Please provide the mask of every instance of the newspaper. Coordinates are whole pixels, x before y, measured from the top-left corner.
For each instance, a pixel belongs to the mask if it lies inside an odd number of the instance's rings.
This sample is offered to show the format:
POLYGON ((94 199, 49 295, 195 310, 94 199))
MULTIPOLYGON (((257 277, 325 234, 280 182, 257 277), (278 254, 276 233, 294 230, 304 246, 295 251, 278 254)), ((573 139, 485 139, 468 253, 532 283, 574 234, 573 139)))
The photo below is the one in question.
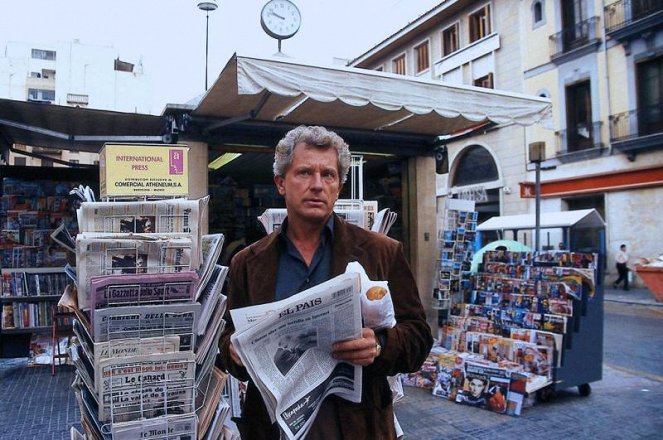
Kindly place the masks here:
POLYGON ((376 214, 374 223, 371 228, 372 231, 387 235, 391 227, 395 222, 397 218, 397 214, 388 208, 384 208, 386 209, 381 210, 376 214))
POLYGON ((113 440, 187 440, 195 439, 197 434, 197 418, 195 414, 184 414, 186 415, 165 416, 137 421, 112 424, 111 432, 113 440))
MULTIPOLYGON (((227 374, 223 372, 215 366, 209 380, 197 386, 196 401, 196 414, 199 420, 198 427, 198 433, 199 437, 204 437, 210 425, 214 418, 217 408, 223 402, 222 394, 227 378, 227 374)), ((228 409, 229 407, 226 403, 228 409)))
POLYGON ((77 236, 76 244, 78 292, 78 307, 84 310, 90 309, 90 281, 93 276, 125 274, 150 273, 166 273, 193 270, 197 270, 200 264, 200 260, 194 250, 190 234, 152 234, 148 237, 144 235, 125 234, 83 233, 77 236))
POLYGON ((198 281, 198 277, 196 271, 184 271, 175 273, 151 274, 132 274, 97 276, 90 278, 91 321, 94 325, 96 310, 111 307, 135 305, 165 304, 172 303, 192 302, 198 281))
POLYGON ((291 440, 305 436, 314 420, 323 399, 331 393, 354 402, 360 402, 362 368, 333 359, 330 354, 332 344, 337 341, 358 338, 361 334, 361 309, 359 275, 355 273, 346 273, 278 302, 231 310, 236 329, 231 339, 240 358, 263 397, 271 419, 277 422, 285 436, 291 440))
POLYGON ((228 272, 228 267, 216 264, 210 278, 198 301, 201 305, 201 314, 198 323, 197 331, 198 335, 202 335, 207 327, 210 319, 217 307, 225 309, 227 297, 221 293, 224 282, 228 272))
POLYGON ((287 210, 284 208, 268 208, 259 216, 257 218, 264 228, 267 234, 280 229, 281 225, 285 219, 287 215, 287 210))
POLYGON ((224 241, 224 235, 220 233, 214 234, 203 235, 201 240, 202 256, 202 264, 198 272, 200 280, 196 291, 195 298, 197 301, 207 285, 212 274, 216 263, 220 257, 224 241))
POLYGON ((142 338, 130 338, 116 339, 111 341, 105 342, 94 343, 87 329, 81 323, 78 319, 74 319, 72 327, 74 333, 77 337, 79 343, 92 363, 96 365, 100 360, 109 358, 172 352, 177 352, 180 348, 180 338, 177 336, 166 336, 142 338))
POLYGON ((126 338, 140 338, 171 335, 180 335, 180 350, 188 350, 192 351, 195 346, 195 330, 197 326, 197 319, 200 313, 200 304, 193 304, 179 304, 132 306, 109 308, 97 310, 92 333, 94 342, 105 342, 111 340, 126 338))
POLYGON ((192 235, 194 248, 199 250, 200 233, 199 228, 206 212, 209 200, 209 196, 192 200, 180 198, 149 201, 83 202, 77 211, 78 228, 81 233, 94 232, 132 233, 137 234, 162 233, 187 233, 192 235))
POLYGON ((195 365, 193 351, 152 355, 105 359, 98 363, 99 367, 95 370, 95 385, 99 407, 99 420, 114 423, 170 415, 191 413, 195 411, 195 365))
POLYGON ((50 237, 56 242, 62 246, 66 249, 73 253, 75 252, 75 239, 71 235, 66 226, 64 222, 63 222, 51 233, 50 237))

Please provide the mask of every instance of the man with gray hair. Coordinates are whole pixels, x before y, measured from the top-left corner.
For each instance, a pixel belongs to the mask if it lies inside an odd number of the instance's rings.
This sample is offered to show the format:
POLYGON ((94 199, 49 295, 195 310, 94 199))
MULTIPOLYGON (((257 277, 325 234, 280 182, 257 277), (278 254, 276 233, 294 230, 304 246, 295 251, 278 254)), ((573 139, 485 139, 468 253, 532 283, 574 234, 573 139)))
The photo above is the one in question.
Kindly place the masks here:
MULTIPOLYGON (((361 338, 335 343, 331 354, 334 358, 363 367, 362 398, 361 403, 353 403, 332 394, 323 401, 307 439, 396 439, 391 392, 386 376, 418 370, 430 351, 432 338, 415 282, 400 243, 388 237, 349 224, 333 213, 333 208, 345 182, 350 165, 350 148, 339 135, 322 127, 300 126, 288 132, 275 148, 274 183, 285 200, 287 216, 280 229, 239 252, 231 262, 229 276, 228 310, 283 299, 343 273, 349 262, 358 261, 372 280, 385 280, 389 283, 397 322, 394 327, 376 332, 370 328, 363 328, 361 338)), ((272 424, 258 389, 250 381, 240 420, 236 421, 243 439, 279 439, 279 430, 276 424, 272 424)), ((241 380, 250 379, 230 340, 234 328, 230 314, 226 313, 227 324, 219 342, 219 365, 241 380)))

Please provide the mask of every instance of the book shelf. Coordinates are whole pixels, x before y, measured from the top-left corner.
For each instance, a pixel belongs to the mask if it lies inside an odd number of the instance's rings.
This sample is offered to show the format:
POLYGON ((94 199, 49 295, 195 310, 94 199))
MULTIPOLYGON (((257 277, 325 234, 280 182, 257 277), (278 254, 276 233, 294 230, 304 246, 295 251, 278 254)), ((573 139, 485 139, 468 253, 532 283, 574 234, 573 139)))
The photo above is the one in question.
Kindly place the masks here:
POLYGON ((67 282, 67 277, 63 267, 49 268, 10 268, 1 270, 2 288, 0 298, 0 304, 2 308, 0 320, 0 343, 1 355, 11 357, 25 353, 28 347, 25 343, 33 333, 47 334, 51 332, 54 308, 57 312, 57 303, 67 282), (12 337, 16 335, 25 335, 22 337, 12 337))
POLYGON ((63 269, 68 261, 67 251, 51 239, 50 234, 63 223, 72 234, 77 231, 75 197, 69 195, 69 191, 80 184, 85 185, 95 181, 98 171, 93 169, 47 168, 12 166, 0 166, 0 263, 2 279, 2 289, 0 293, 0 357, 28 357, 30 336, 35 333, 50 334, 52 326, 52 307, 56 305, 68 281, 63 269))

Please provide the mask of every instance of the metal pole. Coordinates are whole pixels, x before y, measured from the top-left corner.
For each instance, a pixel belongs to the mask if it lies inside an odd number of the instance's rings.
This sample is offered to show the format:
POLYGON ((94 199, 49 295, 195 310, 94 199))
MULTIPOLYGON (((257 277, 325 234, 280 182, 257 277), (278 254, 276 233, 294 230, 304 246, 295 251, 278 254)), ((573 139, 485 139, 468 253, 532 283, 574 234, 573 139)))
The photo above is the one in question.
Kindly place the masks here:
POLYGON ((535 164, 535 229, 535 246, 534 250, 539 252, 540 248, 540 210, 541 188, 540 175, 541 165, 541 161, 536 161, 535 164))
POLYGON ((209 13, 210 12, 206 11, 206 37, 205 58, 205 89, 207 92, 208 86, 208 39, 209 17, 209 13))

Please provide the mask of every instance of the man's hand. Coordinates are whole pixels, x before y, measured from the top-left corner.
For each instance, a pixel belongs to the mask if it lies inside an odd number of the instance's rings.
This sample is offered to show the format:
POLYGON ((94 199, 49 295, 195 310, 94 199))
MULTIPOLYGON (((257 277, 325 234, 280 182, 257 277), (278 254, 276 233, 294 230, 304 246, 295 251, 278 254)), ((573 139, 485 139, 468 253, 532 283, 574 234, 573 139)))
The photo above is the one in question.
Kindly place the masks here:
POLYGON ((379 354, 378 349, 378 340, 373 330, 369 328, 362 328, 362 336, 358 339, 334 343, 332 347, 332 356, 336 359, 362 366, 367 366, 373 363, 379 354))
POLYGON ((232 360, 239 366, 242 367, 244 366, 234 347, 232 343, 230 343, 229 348, 230 355, 232 360))

